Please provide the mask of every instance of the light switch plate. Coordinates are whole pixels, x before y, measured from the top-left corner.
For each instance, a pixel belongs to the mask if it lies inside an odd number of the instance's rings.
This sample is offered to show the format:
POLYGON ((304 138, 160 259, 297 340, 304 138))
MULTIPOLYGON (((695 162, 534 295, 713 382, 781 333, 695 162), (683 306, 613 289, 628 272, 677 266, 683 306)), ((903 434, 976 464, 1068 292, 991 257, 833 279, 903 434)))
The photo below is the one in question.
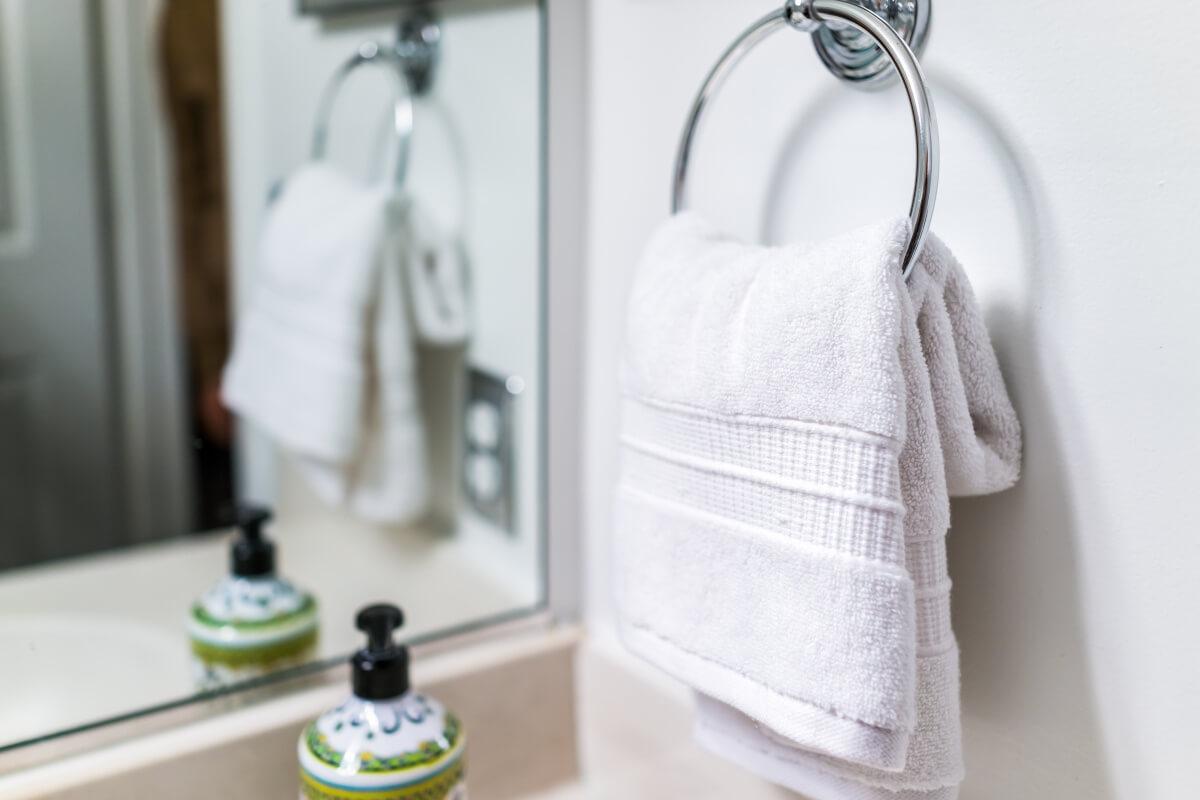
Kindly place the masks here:
POLYGON ((468 372, 468 384, 463 413, 463 446, 462 483, 467 502, 481 515, 511 535, 516 533, 515 505, 516 489, 515 458, 515 403, 520 393, 513 390, 521 385, 520 379, 513 377, 502 378, 472 366, 468 372))

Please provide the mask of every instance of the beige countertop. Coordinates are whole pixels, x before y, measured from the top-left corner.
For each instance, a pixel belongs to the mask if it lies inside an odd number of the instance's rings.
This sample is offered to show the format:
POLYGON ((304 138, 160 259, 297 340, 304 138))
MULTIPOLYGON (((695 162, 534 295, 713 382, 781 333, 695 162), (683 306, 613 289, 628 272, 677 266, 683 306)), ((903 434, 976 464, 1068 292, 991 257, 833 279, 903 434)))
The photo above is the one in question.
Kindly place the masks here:
MULTIPOLYGON (((572 628, 555 628, 498 638, 461 649, 417 656, 413 679, 462 715, 470 730, 471 796, 477 800, 682 800, 797 800, 797 796, 771 785, 700 749, 691 738, 692 709, 686 692, 622 652, 616 643, 582 640, 572 628)), ((207 797, 209 788, 230 799, 285 796, 296 790, 295 741, 303 721, 340 700, 346 690, 341 680, 155 735, 71 757, 60 764, 0 778, 0 798, 37 798, 159 796, 166 785, 180 798, 207 797), (211 782, 180 785, 183 775, 207 775, 211 782)))
POLYGON ((714 757, 692 741, 690 699, 682 687, 655 673, 618 649, 618 642, 590 643, 583 646, 578 662, 577 703, 581 779, 531 796, 529 800, 656 800, 660 798, 696 800, 797 800, 800 796, 760 780, 727 761, 714 757))

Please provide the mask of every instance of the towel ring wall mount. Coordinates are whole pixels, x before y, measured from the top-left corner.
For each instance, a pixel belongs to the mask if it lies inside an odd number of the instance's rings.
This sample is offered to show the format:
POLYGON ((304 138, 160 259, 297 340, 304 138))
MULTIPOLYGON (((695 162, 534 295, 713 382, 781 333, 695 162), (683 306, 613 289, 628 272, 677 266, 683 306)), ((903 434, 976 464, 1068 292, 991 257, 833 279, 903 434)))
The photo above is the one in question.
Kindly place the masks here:
POLYGON ((932 0, 786 0, 785 5, 754 22, 728 47, 709 72, 695 98, 680 140, 675 163, 671 210, 677 213, 686 207, 686 186, 691 149, 703 114, 729 73, 751 49, 771 34, 787 27, 812 34, 818 57, 834 75, 858 88, 875 89, 891 83, 898 74, 911 108, 916 152, 916 171, 909 213, 910 235, 900 263, 905 279, 909 276, 928 233, 936 197, 939 162, 939 148, 936 120, 926 81, 914 51, 921 51, 928 35, 932 0))
MULTIPOLYGON (((894 82, 896 73, 891 61, 870 36, 851 26, 834 20, 816 26, 812 32, 814 47, 823 64, 837 77, 867 89, 881 88, 894 82)), ((859 3, 883 19, 905 42, 918 57, 923 51, 929 31, 932 7, 930 0, 864 0, 859 3)), ((797 2, 790 2, 787 7, 793 23, 805 17, 797 2)))

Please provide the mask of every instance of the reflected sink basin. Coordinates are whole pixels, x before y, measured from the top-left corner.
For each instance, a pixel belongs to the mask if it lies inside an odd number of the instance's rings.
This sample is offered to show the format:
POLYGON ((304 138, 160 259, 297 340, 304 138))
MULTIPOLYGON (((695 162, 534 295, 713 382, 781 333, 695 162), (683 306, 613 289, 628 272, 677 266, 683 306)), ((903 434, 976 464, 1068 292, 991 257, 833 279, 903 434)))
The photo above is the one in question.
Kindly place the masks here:
POLYGON ((0 615, 0 746, 184 697, 192 691, 188 644, 184 631, 172 632, 160 627, 104 616, 45 614, 0 615))

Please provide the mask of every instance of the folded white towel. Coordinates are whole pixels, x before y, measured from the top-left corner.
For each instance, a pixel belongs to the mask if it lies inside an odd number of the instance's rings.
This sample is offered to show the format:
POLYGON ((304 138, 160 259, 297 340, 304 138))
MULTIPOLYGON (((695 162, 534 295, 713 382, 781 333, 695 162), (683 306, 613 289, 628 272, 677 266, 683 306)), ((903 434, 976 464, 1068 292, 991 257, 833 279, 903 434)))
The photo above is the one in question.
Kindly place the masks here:
POLYGON ((765 776, 821 800, 915 791, 948 800, 961 778, 957 651, 950 625, 944 535, 949 523, 948 495, 996 491, 1016 481, 1020 430, 965 276, 943 245, 933 239, 906 285, 897 264, 908 231, 905 221, 876 226, 815 246, 756 247, 717 234, 692 214, 670 219, 649 244, 631 292, 623 373, 622 466, 617 523, 619 603, 622 635, 630 648, 699 691, 699 740, 765 776))
POLYGON ((415 388, 412 336, 406 305, 402 259, 406 249, 405 202, 385 189, 359 185, 326 165, 307 165, 289 178, 268 213, 249 307, 238 323, 233 352, 223 379, 223 399, 236 412, 256 422, 293 455, 318 496, 372 521, 404 522, 424 512, 428 492, 424 436, 415 388))

